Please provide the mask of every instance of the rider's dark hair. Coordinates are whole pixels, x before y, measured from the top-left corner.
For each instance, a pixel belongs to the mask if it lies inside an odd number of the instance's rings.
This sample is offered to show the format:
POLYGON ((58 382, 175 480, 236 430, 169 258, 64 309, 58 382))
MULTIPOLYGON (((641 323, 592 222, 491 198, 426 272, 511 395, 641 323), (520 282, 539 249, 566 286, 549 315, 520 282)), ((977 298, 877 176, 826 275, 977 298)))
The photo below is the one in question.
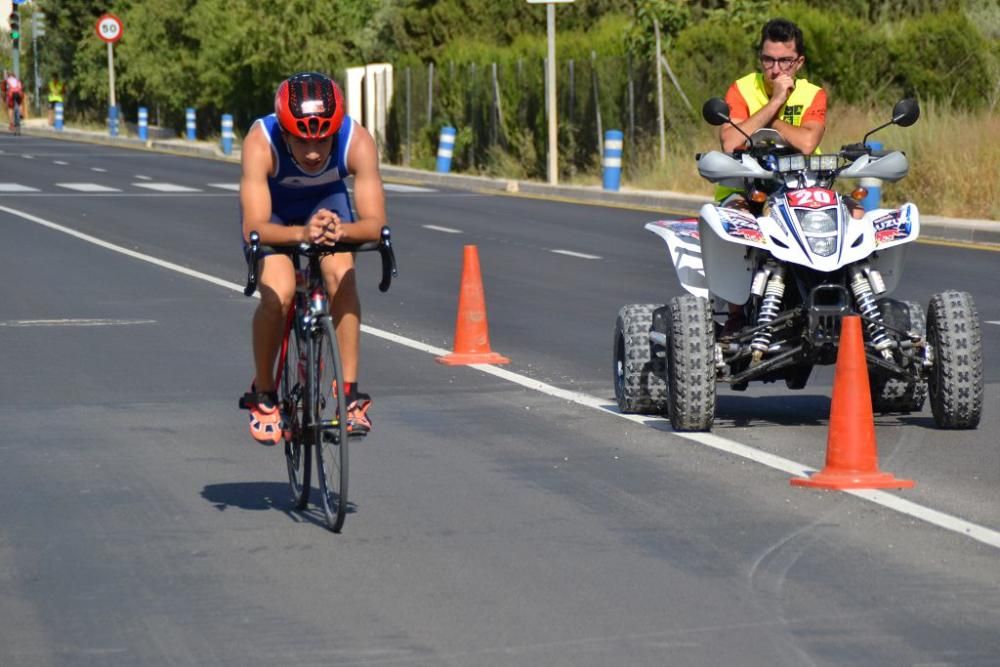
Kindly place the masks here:
POLYGON ((787 42, 794 41, 796 50, 799 56, 805 56, 805 50, 802 30, 794 23, 784 18, 776 18, 767 22, 762 29, 760 42, 758 46, 758 53, 760 52, 765 41, 780 42, 782 43, 787 42))

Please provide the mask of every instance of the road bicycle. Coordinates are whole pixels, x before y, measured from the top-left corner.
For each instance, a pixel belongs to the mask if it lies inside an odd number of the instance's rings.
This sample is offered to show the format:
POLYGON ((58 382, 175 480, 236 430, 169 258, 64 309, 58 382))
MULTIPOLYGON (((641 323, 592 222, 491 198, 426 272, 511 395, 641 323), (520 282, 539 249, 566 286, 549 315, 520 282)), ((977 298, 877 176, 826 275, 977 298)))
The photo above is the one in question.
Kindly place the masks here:
MULTIPOLYGON (((296 289, 294 301, 286 320, 275 377, 282 420, 282 436, 292 499, 296 510, 306 510, 310 496, 312 459, 314 451, 322 506, 327 527, 334 532, 340 532, 346 517, 348 506, 348 467, 349 441, 364 434, 350 435, 347 429, 347 412, 345 392, 337 390, 342 384, 341 357, 320 268, 322 257, 333 253, 378 251, 381 257, 382 273, 379 290, 386 293, 397 271, 389 227, 383 227, 378 241, 360 244, 269 246, 276 251, 288 254, 294 262, 296 273, 296 289), (303 258, 307 266, 301 268, 303 258)), ((254 231, 249 238, 250 255, 245 296, 252 296, 258 287, 258 265, 262 248, 258 234, 254 231)), ((248 409, 246 394, 239 401, 240 408, 248 409)))
POLYGON ((15 102, 12 108, 13 112, 13 125, 11 131, 16 136, 21 134, 21 128, 22 122, 21 109, 20 107, 21 103, 20 99, 15 99, 15 102))

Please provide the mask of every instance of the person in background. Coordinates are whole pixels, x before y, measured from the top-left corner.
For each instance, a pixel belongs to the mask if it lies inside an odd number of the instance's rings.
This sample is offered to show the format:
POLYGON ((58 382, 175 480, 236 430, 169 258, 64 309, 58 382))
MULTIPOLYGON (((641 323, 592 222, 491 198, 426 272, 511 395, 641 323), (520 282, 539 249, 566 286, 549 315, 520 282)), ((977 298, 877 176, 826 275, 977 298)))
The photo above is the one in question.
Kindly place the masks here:
POLYGON ((48 83, 48 124, 53 127, 55 118, 55 105, 58 103, 64 103, 65 91, 65 83, 61 81, 58 73, 53 73, 48 83))

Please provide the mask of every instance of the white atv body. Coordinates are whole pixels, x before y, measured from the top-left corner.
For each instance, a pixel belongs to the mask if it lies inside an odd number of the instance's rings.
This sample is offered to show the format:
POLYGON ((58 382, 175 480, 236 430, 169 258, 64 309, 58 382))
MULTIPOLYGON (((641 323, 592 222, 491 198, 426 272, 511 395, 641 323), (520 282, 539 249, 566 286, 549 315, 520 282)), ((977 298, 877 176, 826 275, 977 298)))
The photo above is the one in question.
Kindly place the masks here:
MULTIPOLYGON (((756 211, 706 204, 697 219, 649 222, 644 227, 664 239, 681 285, 688 294, 662 304, 627 305, 620 311, 615 330, 615 391, 622 411, 668 413, 676 430, 709 430, 715 414, 715 383, 722 382, 743 391, 750 381, 772 382, 783 379, 791 390, 804 388, 813 366, 835 363, 842 316, 862 316, 874 408, 879 411, 920 411, 929 391, 936 424, 946 428, 975 428, 980 418, 983 394, 981 340, 978 319, 970 294, 949 291, 932 297, 926 316, 920 304, 888 298, 901 281, 907 248, 920 234, 920 215, 915 204, 871 210, 858 219, 850 214, 855 202, 832 189, 835 179, 875 178, 892 182, 908 173, 907 157, 899 151, 877 155, 856 145, 832 156, 790 155, 786 147, 752 144, 748 152, 734 156, 714 151, 698 157, 698 170, 709 182, 744 185, 747 199, 760 203, 756 211), (730 315, 725 328, 716 318, 730 315)), ((759 131, 768 140, 777 134, 759 131)))

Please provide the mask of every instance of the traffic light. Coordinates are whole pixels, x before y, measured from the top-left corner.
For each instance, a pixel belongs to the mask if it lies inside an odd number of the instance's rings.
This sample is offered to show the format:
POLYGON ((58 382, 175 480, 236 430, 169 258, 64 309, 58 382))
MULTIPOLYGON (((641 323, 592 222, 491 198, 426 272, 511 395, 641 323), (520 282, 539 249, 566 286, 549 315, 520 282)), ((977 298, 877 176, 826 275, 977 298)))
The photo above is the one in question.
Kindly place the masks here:
POLYGON ((19 48, 20 29, 19 20, 19 12, 16 5, 9 16, 10 33, 12 44, 12 48, 16 50, 19 48))

